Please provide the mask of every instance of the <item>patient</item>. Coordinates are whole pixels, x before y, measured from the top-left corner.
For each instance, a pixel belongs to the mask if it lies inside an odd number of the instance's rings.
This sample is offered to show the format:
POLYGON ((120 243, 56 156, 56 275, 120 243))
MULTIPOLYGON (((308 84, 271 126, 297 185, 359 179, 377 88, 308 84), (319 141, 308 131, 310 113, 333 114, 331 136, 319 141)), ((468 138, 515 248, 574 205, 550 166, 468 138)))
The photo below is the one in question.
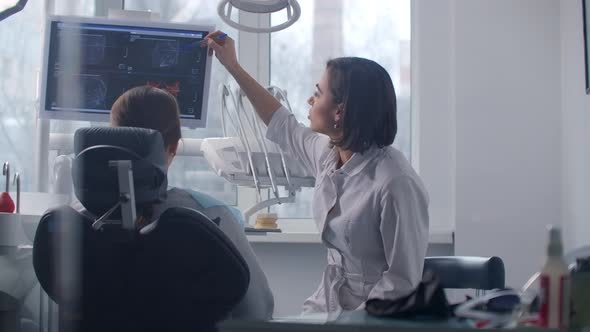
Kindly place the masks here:
MULTIPOLYGON (((169 207, 176 206, 191 208, 203 213, 212 220, 218 220, 220 228, 234 244, 240 252, 247 263, 250 271, 250 284, 245 296, 232 312, 232 318, 271 320, 274 307, 274 300, 266 278, 246 237, 241 223, 242 217, 239 211, 203 193, 175 188, 171 188, 168 193, 166 202, 153 208, 153 210, 140 212, 139 225, 145 225, 154 220, 169 207)), ((181 136, 178 104, 175 98, 168 92, 154 87, 142 86, 128 90, 116 100, 111 109, 111 127, 136 127, 154 129, 162 134, 169 167, 174 158, 181 136)))

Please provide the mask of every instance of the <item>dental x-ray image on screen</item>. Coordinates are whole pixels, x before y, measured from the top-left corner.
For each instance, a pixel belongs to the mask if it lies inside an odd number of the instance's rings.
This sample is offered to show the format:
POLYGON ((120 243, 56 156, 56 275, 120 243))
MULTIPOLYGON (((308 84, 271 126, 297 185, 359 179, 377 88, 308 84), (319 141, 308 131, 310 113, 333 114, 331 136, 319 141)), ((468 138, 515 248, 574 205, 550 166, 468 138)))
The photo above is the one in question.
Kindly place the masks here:
POLYGON ((41 96, 42 109, 40 113, 42 118, 94 121, 108 121, 111 106, 121 94, 132 87, 148 85, 166 90, 176 97, 180 108, 182 125, 188 127, 204 127, 206 123, 206 112, 210 79, 211 57, 207 57, 207 49, 200 47, 200 43, 209 32, 213 31, 214 26, 202 26, 171 24, 148 21, 124 21, 120 20, 53 16, 48 19, 41 96))

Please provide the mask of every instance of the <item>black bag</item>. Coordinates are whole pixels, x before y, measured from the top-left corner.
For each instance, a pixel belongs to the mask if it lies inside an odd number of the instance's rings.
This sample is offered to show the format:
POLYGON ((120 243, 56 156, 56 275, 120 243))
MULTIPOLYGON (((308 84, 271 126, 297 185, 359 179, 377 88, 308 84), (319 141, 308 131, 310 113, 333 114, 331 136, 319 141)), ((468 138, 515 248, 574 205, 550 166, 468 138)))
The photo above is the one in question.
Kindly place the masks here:
POLYGON ((380 317, 401 318, 423 318, 427 317, 432 318, 446 318, 452 316, 452 309, 448 302, 444 291, 435 275, 430 271, 425 271, 422 280, 415 290, 403 297, 394 300, 370 299, 366 303, 365 310, 371 315, 380 317))

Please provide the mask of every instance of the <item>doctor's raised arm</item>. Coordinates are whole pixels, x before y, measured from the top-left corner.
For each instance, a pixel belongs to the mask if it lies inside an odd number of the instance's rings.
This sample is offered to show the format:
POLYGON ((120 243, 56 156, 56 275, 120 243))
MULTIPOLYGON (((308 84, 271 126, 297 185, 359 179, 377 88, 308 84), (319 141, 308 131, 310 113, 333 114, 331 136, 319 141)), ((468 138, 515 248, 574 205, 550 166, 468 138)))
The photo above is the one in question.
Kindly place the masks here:
POLYGON ((397 133, 397 103, 395 90, 391 78, 386 69, 372 60, 355 57, 345 57, 329 60, 323 73, 315 85, 315 93, 308 99, 310 127, 304 126, 238 64, 234 40, 218 30, 206 37, 210 55, 214 54, 239 84, 260 117, 268 126, 266 137, 279 145, 281 149, 301 161, 316 180, 312 202, 313 217, 321 236, 322 243, 327 247, 327 265, 318 288, 303 304, 303 313, 328 312, 362 309, 369 298, 392 299, 407 295, 420 283, 428 241, 428 196, 422 181, 404 155, 392 145, 397 133))
POLYGON ((273 114, 281 105, 270 93, 243 69, 238 62, 235 47, 235 42, 231 37, 227 36, 220 31, 216 31, 206 36, 207 44, 210 47, 209 52, 214 52, 216 57, 220 62, 235 79, 251 102, 261 119, 268 125, 273 114), (220 35, 225 37, 219 38, 220 35))
POLYGON ((270 93, 242 68, 237 59, 234 40, 221 31, 217 31, 206 36, 210 56, 214 53, 220 62, 234 78, 249 99, 258 115, 268 127, 267 138, 276 143, 286 152, 301 161, 310 174, 315 176, 319 168, 319 159, 323 153, 328 142, 328 138, 315 132, 309 128, 300 125, 295 119, 270 93), (280 113, 279 116, 274 117, 275 112, 280 113))

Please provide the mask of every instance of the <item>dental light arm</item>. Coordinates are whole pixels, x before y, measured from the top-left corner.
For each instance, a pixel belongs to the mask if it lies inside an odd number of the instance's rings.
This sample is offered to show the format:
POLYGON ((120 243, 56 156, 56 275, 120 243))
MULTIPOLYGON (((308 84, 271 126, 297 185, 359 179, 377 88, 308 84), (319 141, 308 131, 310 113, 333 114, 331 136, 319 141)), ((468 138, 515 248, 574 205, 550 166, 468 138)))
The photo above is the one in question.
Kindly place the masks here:
POLYGON ((1 21, 23 10, 28 0, 18 0, 16 4, 1 11, 0 14, 0 21, 1 21))

